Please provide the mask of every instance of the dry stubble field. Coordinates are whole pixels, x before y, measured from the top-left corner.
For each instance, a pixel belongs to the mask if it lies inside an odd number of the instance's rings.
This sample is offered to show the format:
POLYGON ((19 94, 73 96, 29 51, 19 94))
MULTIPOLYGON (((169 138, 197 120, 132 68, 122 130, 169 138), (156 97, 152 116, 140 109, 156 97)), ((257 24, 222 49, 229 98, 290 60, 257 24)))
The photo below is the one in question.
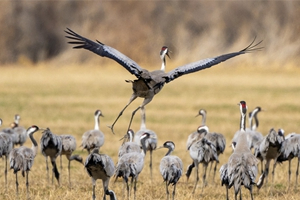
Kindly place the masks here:
MULTIPOLYGON (((300 119, 300 108, 299 104, 300 94, 300 69, 291 67, 283 69, 267 67, 226 66, 224 64, 190 75, 184 76, 166 86, 147 107, 147 127, 156 131, 160 145, 167 140, 171 140, 177 145, 173 154, 178 156, 183 160, 184 170, 191 161, 189 154, 185 149, 186 139, 191 132, 195 131, 201 120, 195 116, 200 108, 206 109, 208 113, 207 123, 211 131, 223 133, 227 140, 227 148, 224 154, 220 156, 220 165, 226 162, 231 153, 229 146, 232 136, 239 127, 239 110, 237 103, 241 100, 246 100, 249 110, 259 105, 266 111, 259 114, 260 124, 259 131, 265 135, 271 127, 285 129, 286 133, 298 131, 300 119)), ((35 67, 2 67, 0 75, 0 116, 3 120, 5 128, 13 120, 13 116, 18 113, 21 117, 21 124, 26 127, 35 124, 43 128, 48 127, 56 134, 71 134, 75 136, 78 148, 75 153, 87 158, 87 152, 81 150, 80 146, 82 133, 94 127, 93 113, 97 109, 101 109, 105 117, 100 119, 100 129, 105 133, 106 141, 100 152, 110 155, 116 163, 118 150, 121 143, 119 139, 125 134, 131 111, 143 101, 139 98, 128 108, 115 126, 115 136, 106 125, 110 125, 131 96, 131 84, 125 84, 124 80, 135 78, 118 66, 109 67, 75 66, 56 67, 41 64, 35 67)), ((29 177, 31 199, 91 199, 91 181, 81 164, 72 162, 71 174, 72 187, 68 188, 67 171, 67 160, 63 157, 63 168, 61 172, 61 185, 48 183, 46 177, 45 160, 39 150, 29 177)), ((165 185, 159 172, 159 163, 166 150, 158 150, 153 153, 153 180, 149 176, 149 155, 146 155, 145 167, 139 178, 138 184, 137 199, 165 199, 165 185)), ((194 176, 187 183, 185 176, 181 177, 177 187, 176 199, 225 199, 225 188, 221 187, 218 172, 214 182, 209 174, 208 185, 201 194, 201 180, 194 196, 190 194, 194 184, 194 176)), ((287 191, 287 163, 277 166, 273 189, 267 184, 258 194, 255 187, 254 191, 255 199, 299 199, 299 187, 294 190, 287 191)), ((16 199, 15 190, 15 177, 12 171, 8 171, 8 188, 4 187, 4 160, 0 161, 0 181, 2 186, 0 190, 0 199, 16 199)), ((123 184, 121 178, 115 182, 111 181, 110 188, 116 192, 118 199, 123 199, 123 184)), ((25 179, 19 175, 20 191, 19 199, 26 199, 25 179)), ((96 191, 96 199, 102 199, 102 183, 98 179, 96 191)), ((140 116, 138 112, 131 127, 136 131, 140 128, 140 116)), ((295 180, 296 159, 294 160, 292 170, 292 187, 295 180)), ((248 191, 243 188, 243 195, 246 199, 250 199, 248 191)), ((42 132, 38 132, 34 136, 39 142, 42 132)), ((31 142, 27 139, 26 146, 31 146, 31 142)), ((233 199, 233 190, 230 190, 230 198, 233 199)))

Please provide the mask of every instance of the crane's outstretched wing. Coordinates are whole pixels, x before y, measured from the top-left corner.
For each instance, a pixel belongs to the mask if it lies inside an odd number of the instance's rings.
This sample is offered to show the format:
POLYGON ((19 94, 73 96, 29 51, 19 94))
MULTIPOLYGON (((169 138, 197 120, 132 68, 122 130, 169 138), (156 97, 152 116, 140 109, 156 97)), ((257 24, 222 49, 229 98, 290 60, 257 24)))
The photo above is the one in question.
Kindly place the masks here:
POLYGON ((117 50, 100 42, 97 39, 97 43, 86 38, 78 34, 71 30, 72 29, 66 28, 68 29, 64 31, 69 35, 65 37, 73 40, 67 43, 72 44, 78 45, 76 46, 72 47, 77 49, 82 48, 86 49, 95 53, 103 57, 107 57, 114 60, 124 67, 125 68, 132 74, 138 77, 142 72, 143 69, 134 61, 123 54, 117 50))
POLYGON ((257 42, 259 43, 254 44, 255 38, 246 48, 240 51, 222 55, 214 58, 209 58, 198 61, 182 66, 178 67, 171 71, 167 73, 164 77, 166 79, 166 83, 167 83, 183 75, 191 73, 202 70, 208 68, 209 68, 217 64, 222 62, 239 55, 262 49, 264 47, 256 47, 263 41, 257 42))

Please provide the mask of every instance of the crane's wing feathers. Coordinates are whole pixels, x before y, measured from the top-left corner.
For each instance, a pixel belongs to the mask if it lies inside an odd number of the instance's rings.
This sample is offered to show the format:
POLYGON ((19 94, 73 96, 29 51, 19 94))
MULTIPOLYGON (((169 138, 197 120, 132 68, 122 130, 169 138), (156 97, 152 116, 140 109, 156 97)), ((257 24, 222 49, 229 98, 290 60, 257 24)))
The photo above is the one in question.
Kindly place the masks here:
POLYGON ((103 57, 106 57, 114 60, 121 65, 126 69, 132 74, 138 77, 139 77, 142 72, 142 68, 134 61, 123 54, 117 50, 100 42, 96 39, 97 42, 92 41, 78 34, 71 30, 71 29, 67 28, 66 33, 70 35, 66 36, 66 38, 73 40, 67 43, 72 44, 78 45, 73 47, 73 48, 77 49, 81 48, 86 49, 90 51, 103 57))
POLYGON ((255 38, 247 47, 240 51, 226 54, 212 58, 209 58, 198 61, 182 66, 178 67, 171 71, 167 73, 167 74, 164 78, 166 79, 166 83, 167 83, 183 75, 191 73, 202 70, 208 68, 234 57, 243 54, 258 50, 260 50, 264 47, 256 47, 263 41, 257 42, 259 43, 254 44, 255 38))

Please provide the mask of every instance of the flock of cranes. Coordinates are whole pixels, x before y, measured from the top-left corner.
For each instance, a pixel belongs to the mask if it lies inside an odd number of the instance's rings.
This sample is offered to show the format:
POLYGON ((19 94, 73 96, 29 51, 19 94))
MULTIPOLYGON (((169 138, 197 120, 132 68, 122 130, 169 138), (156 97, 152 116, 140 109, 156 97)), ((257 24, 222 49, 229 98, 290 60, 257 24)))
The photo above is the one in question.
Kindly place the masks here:
MULTIPOLYGON (((165 56, 169 56, 167 47, 163 46, 160 53, 162 61, 161 69, 150 72, 142 68, 135 62, 115 49, 98 41, 94 42, 67 28, 67 38, 71 39, 70 44, 75 44, 75 48, 82 48, 91 51, 100 56, 109 58, 117 62, 138 79, 132 81, 127 79, 127 82, 132 83, 133 94, 110 127, 114 134, 114 126, 125 110, 137 97, 144 98, 143 103, 133 111, 129 123, 123 144, 119 148, 117 164, 115 164, 110 156, 99 152, 105 143, 104 133, 100 129, 100 116, 104 115, 97 109, 94 115, 95 123, 94 129, 84 132, 81 145, 89 154, 85 160, 79 155, 73 155, 77 145, 75 138, 71 135, 56 135, 48 128, 40 128, 35 125, 31 126, 27 130, 19 125, 20 116, 16 114, 15 119, 10 128, 0 130, 0 157, 5 156, 5 182, 7 186, 7 160, 9 156, 9 164, 16 177, 16 191, 18 195, 18 170, 26 177, 27 198, 29 195, 29 186, 28 175, 37 154, 38 144, 32 135, 36 132, 43 131, 40 141, 41 151, 46 161, 47 178, 49 183, 49 176, 48 157, 50 157, 52 168, 52 184, 55 177, 59 186, 61 184, 60 176, 56 163, 57 156, 65 155, 69 162, 68 167, 69 185, 71 185, 70 165, 73 160, 77 161, 83 165, 92 180, 92 198, 96 199, 95 189, 97 179, 101 179, 103 183, 103 200, 108 195, 112 200, 117 198, 115 192, 109 188, 110 178, 115 177, 116 181, 120 176, 124 182, 124 194, 129 200, 133 186, 134 198, 136 198, 138 178, 144 167, 146 153, 149 151, 150 157, 150 177, 152 177, 152 155, 154 150, 167 147, 168 151, 161 160, 159 168, 162 178, 166 185, 166 198, 170 199, 169 184, 173 185, 172 199, 175 199, 176 185, 184 172, 182 160, 177 156, 171 154, 175 148, 174 141, 166 141, 162 146, 157 148, 157 135, 153 130, 146 128, 146 114, 145 107, 162 88, 166 84, 183 75, 199 71, 213 66, 236 56, 259 50, 261 41, 255 44, 254 40, 245 48, 240 51, 198 61, 178 67, 167 73, 165 71, 166 63, 165 56), (135 134, 131 127, 132 120, 138 110, 141 110, 141 127, 135 134), (22 146, 28 137, 32 144, 32 148, 22 146), (16 144, 21 146, 16 148, 16 144)), ((285 138, 283 129, 272 129, 265 137, 255 129, 259 126, 257 115, 262 109, 257 106, 249 115, 249 130, 246 127, 247 106, 245 100, 239 103, 241 117, 240 122, 240 128, 235 134, 231 142, 233 151, 227 162, 219 168, 221 184, 226 186, 226 194, 228 199, 228 190, 233 186, 236 200, 239 193, 242 199, 241 186, 246 187, 250 192, 251 199, 253 199, 252 189, 254 184, 260 189, 268 180, 270 160, 275 160, 272 173, 273 177, 277 162, 289 161, 289 183, 291 174, 290 165, 291 161, 294 157, 298 157, 297 176, 299 167, 300 150, 299 146, 300 136, 294 133, 285 138), (262 166, 259 181, 257 181, 259 159, 262 166)), ((191 158, 191 163, 187 168, 185 174, 188 180, 195 167, 195 182, 192 193, 196 191, 199 179, 199 163, 203 165, 202 184, 202 191, 207 184, 207 169, 210 163, 214 170, 213 175, 214 180, 220 156, 225 150, 226 142, 224 135, 216 132, 211 132, 206 124, 206 110, 200 109, 199 113, 202 117, 202 122, 196 130, 188 136, 187 149, 191 158)))

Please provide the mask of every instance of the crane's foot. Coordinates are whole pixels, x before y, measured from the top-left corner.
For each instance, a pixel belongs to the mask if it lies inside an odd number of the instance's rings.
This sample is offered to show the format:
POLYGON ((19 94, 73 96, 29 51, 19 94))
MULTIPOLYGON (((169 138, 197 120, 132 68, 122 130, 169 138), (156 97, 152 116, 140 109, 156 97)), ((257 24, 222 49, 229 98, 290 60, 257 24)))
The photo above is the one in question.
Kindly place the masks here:
POLYGON ((113 127, 114 129, 114 125, 109 126, 108 124, 107 127, 109 127, 111 130, 113 134, 115 134, 114 131, 113 127))

